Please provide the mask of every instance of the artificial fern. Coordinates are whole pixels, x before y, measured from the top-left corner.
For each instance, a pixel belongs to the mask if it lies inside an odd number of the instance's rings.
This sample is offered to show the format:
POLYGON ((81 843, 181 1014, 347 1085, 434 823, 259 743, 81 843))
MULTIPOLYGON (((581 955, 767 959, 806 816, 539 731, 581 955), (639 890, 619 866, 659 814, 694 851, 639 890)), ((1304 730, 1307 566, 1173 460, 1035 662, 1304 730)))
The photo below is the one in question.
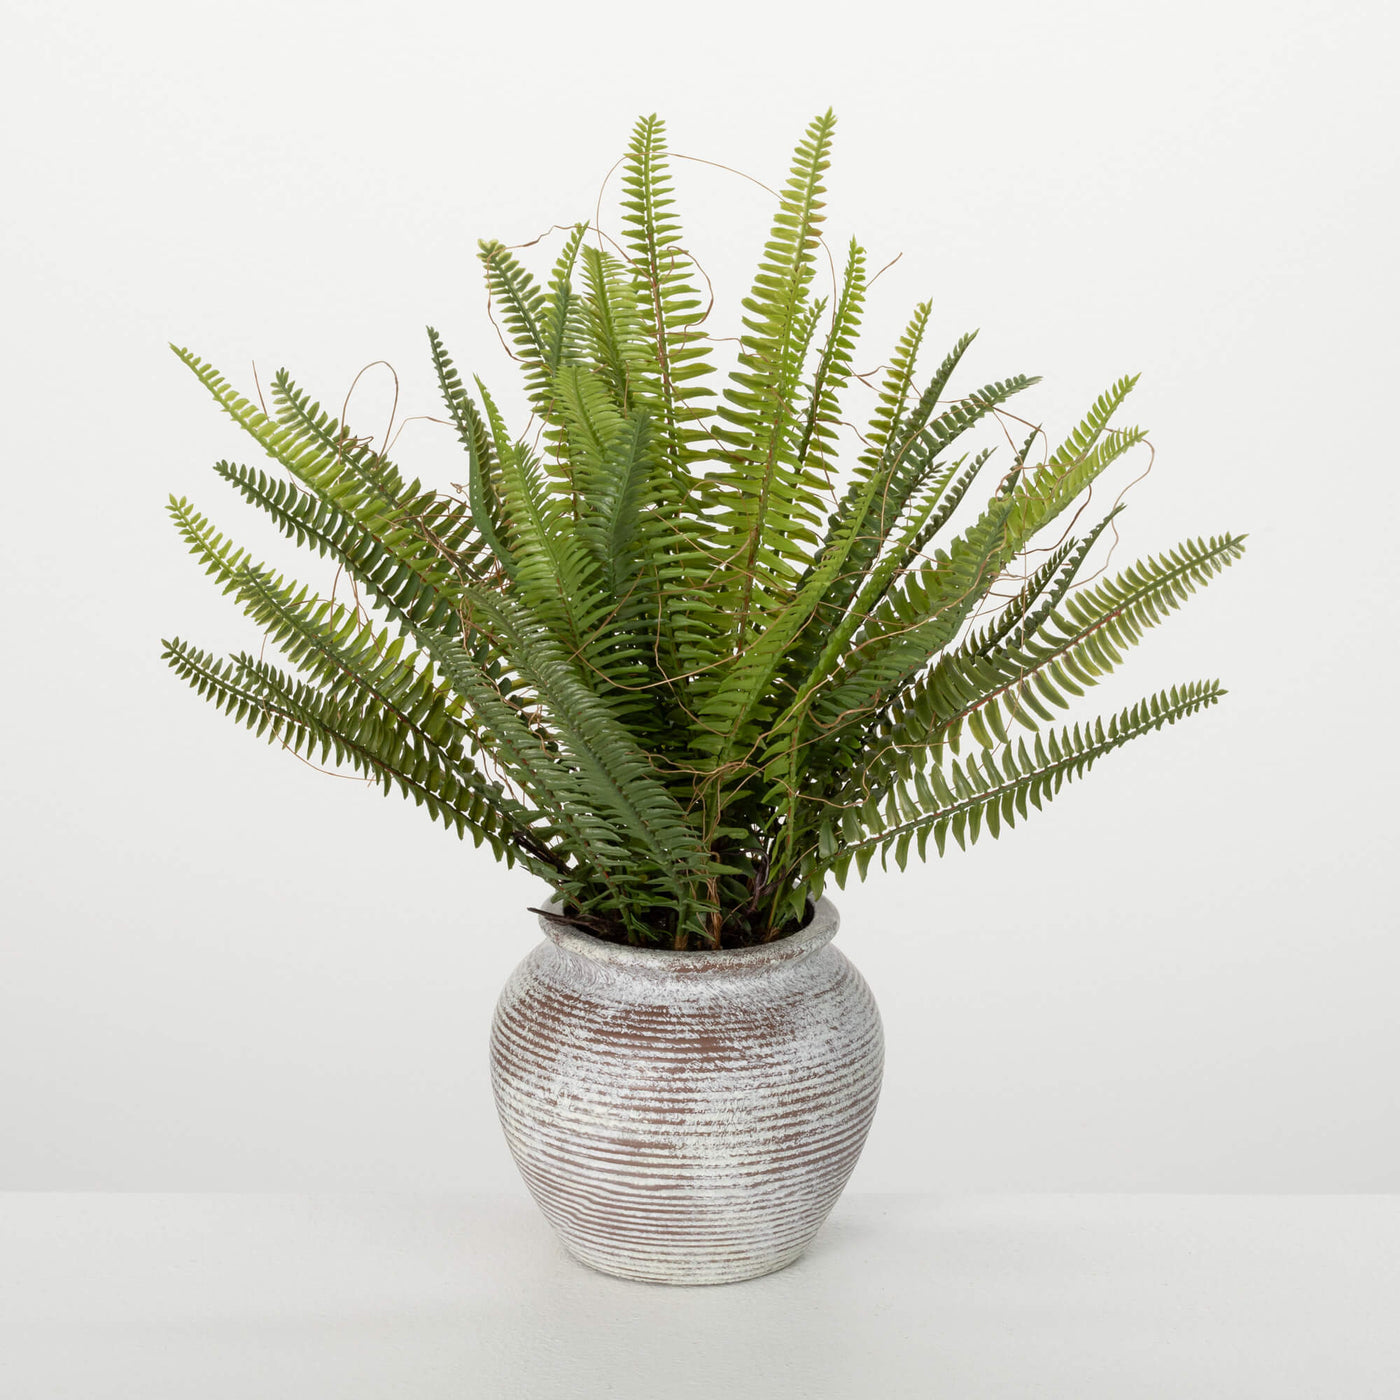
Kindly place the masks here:
POLYGON ((169 508, 192 554, 265 631, 295 674, 245 653, 224 661, 173 638, 164 657, 195 690, 267 740, 402 791, 450 829, 551 883, 572 920, 603 937, 682 948, 762 942, 796 928, 826 882, 886 861, 1000 834, 1117 746, 1214 704, 1224 692, 1212 681, 1172 687, 1109 718, 1055 728, 1056 717, 1123 660, 1123 653, 1243 551, 1242 535, 1193 540, 1097 582, 1078 580, 1119 506, 1083 531, 1036 543, 1144 433, 1112 422, 1136 379, 1118 379, 1052 452, 1031 432, 987 489, 996 447, 963 444, 1035 379, 1016 375, 955 396, 949 387, 974 338, 963 335, 925 382, 917 374, 932 308, 921 303, 893 351, 850 474, 837 484, 838 446, 868 283, 865 252, 853 239, 831 300, 813 296, 834 116, 814 119, 799 144, 744 312, 735 366, 724 376, 674 206, 663 123, 641 119, 624 158, 622 240, 575 224, 543 285, 498 241, 480 245, 488 293, 522 370, 534 421, 516 436, 479 380, 468 387, 432 328, 429 348, 447 411, 467 458, 467 484, 455 495, 424 488, 278 373, 269 414, 186 349, 176 352, 285 475, 224 461, 215 470, 292 540, 333 561, 358 587, 353 608, 277 575, 230 541, 182 497, 169 508))

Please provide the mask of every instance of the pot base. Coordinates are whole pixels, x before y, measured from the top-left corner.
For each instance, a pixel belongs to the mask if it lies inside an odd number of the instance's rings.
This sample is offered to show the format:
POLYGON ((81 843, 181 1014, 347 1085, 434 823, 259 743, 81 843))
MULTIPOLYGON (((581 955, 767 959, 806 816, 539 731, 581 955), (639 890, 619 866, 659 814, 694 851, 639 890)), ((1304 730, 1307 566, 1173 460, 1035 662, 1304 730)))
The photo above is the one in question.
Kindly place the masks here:
POLYGON ((633 1261, 622 1265, 601 1262, 586 1256, 564 1241, 563 1246, 571 1259, 595 1272, 611 1277, 665 1287, 706 1287, 746 1282, 780 1272, 792 1266, 806 1253, 806 1246, 773 1262, 754 1263, 750 1261, 741 1265, 710 1269, 692 1267, 684 1276, 679 1276, 670 1268, 660 1274, 639 1269, 633 1261))

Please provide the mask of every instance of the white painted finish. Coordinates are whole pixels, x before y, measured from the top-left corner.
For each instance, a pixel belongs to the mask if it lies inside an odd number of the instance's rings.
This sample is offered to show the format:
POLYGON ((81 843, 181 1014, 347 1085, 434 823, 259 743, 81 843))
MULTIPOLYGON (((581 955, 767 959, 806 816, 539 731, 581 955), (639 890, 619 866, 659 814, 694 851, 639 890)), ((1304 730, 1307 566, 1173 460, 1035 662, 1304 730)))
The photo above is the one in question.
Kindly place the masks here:
POLYGON ((722 1283, 767 1274, 795 1260, 814 1236, 854 1168, 875 1110, 883 1065, 883 1036, 874 998, 858 973, 832 943, 840 918, 825 898, 804 930, 775 943, 744 949, 681 953, 611 944, 542 917, 547 938, 515 970, 500 999, 490 1040, 493 1089, 509 1147, 534 1197, 570 1251, 584 1263, 610 1274, 664 1283, 722 1283))

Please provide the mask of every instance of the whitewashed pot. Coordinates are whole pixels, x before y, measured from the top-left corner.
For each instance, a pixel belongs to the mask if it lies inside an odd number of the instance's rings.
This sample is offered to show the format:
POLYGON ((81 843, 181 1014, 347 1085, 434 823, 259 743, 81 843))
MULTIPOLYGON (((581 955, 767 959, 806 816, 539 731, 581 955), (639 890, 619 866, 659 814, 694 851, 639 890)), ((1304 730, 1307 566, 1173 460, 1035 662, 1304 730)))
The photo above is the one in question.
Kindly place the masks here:
POLYGON ((834 906, 822 898, 804 930, 768 944, 733 950, 685 952, 635 948, 600 940, 549 917, 539 920, 547 938, 513 972, 498 1003, 491 1036, 492 1087, 508 1144, 529 1189, 572 1255, 608 1274, 676 1285, 732 1282, 772 1272, 795 1260, 816 1234, 852 1172, 874 1114, 884 1065, 879 1011, 863 978, 831 943, 840 922, 834 906))

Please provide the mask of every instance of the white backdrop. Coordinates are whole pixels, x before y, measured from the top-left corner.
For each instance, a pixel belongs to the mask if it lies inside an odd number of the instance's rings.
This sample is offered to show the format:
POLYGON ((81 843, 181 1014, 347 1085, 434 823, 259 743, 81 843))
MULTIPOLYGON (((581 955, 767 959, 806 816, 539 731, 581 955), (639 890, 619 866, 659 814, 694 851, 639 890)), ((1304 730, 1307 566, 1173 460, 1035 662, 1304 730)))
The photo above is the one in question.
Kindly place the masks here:
MULTIPOLYGON (((484 1038, 497 989, 538 935, 524 908, 543 892, 394 801, 315 773, 235 728, 165 672, 157 639, 174 633, 225 650, 257 636, 186 558, 161 509, 167 491, 188 495, 266 557, 292 557, 207 468, 253 452, 164 346, 186 342, 247 386, 283 363, 337 408, 360 367, 385 358, 400 372, 400 416, 437 413, 422 326, 438 325, 461 365, 504 387, 513 373, 486 318, 474 241, 519 242, 590 213, 637 114, 660 110, 675 148, 778 182, 806 120, 830 104, 841 118, 828 209, 834 247, 858 230, 875 267, 904 252, 877 286, 858 368, 879 364, 915 300, 933 297, 936 355, 965 328, 982 328, 963 387, 1024 370, 1046 376, 1022 409, 1061 430, 1120 372, 1142 371, 1131 417, 1152 427, 1156 467, 1130 495, 1119 561, 1201 532, 1250 530, 1250 554, 1141 647, 1085 713, 1110 709, 1180 678, 1222 676, 1232 692, 1217 710, 1119 753, 1014 835, 838 893, 845 947, 880 997, 890 1048, 885 1098, 855 1184, 866 1189, 1367 1191, 1400 1189, 1400 952, 1390 879, 1394 745, 1377 720, 1395 687, 1393 387, 1396 367, 1394 8, 1376 3, 726 6, 10 4, 5 43, 5 377, 3 920, 0 962, 0 1186, 56 1188, 516 1188, 489 1101, 484 1038)), ((736 176, 694 164, 676 172, 691 238, 732 314, 768 225, 768 197, 736 176)), ((461 478, 450 433, 417 421, 399 438, 398 459, 438 484, 461 478)), ((363 379, 351 419, 376 431, 390 409, 386 374, 363 379)))

